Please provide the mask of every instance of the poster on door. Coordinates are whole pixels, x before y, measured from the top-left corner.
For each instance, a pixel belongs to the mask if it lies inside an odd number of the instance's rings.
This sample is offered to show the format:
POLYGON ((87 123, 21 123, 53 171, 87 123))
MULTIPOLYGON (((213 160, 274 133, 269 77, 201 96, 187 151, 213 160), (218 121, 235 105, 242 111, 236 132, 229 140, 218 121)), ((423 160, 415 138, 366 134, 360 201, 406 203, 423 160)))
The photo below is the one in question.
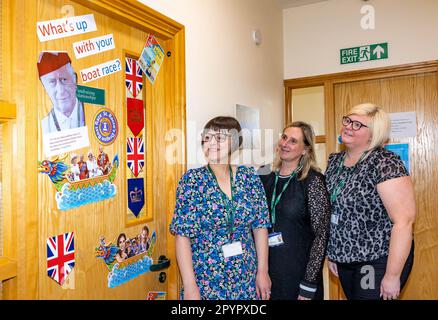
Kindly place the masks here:
POLYGON ((118 237, 114 241, 106 242, 106 238, 103 236, 100 237, 100 243, 95 249, 95 255, 97 259, 102 259, 109 271, 107 279, 109 288, 114 288, 135 278, 145 273, 150 271, 150 267, 153 263, 152 256, 157 239, 155 230, 150 236, 149 229, 145 224, 141 229, 139 234, 129 237, 123 232, 119 233, 118 237))
POLYGON ((53 184, 56 190, 55 197, 58 209, 64 211, 88 204, 105 200, 115 197, 118 189, 114 183, 119 165, 119 159, 117 153, 111 162, 108 155, 101 145, 96 157, 94 152, 90 150, 87 154, 66 154, 62 156, 58 156, 53 159, 47 159, 39 162, 38 172, 47 176, 53 184))

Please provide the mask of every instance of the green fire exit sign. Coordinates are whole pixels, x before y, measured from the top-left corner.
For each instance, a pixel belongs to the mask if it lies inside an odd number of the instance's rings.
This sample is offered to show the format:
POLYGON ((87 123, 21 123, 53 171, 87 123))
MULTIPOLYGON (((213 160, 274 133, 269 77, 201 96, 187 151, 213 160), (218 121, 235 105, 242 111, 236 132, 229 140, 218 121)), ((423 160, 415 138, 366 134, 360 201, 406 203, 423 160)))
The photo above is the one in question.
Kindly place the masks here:
POLYGON ((367 45, 343 49, 340 50, 340 60, 341 64, 345 64, 362 62, 375 60, 388 59, 388 43, 381 43, 377 44, 367 45))

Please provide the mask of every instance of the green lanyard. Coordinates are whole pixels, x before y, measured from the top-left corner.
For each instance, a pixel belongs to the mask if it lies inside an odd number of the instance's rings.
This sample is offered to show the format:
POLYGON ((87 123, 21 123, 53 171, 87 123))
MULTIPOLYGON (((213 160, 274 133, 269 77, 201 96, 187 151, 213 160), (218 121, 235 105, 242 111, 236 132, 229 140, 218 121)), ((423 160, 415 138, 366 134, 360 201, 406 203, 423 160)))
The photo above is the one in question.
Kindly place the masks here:
POLYGON ((233 237, 234 229, 234 220, 235 208, 233 200, 234 191, 233 174, 232 169, 230 164, 229 167, 230 177, 231 195, 231 199, 229 199, 227 195, 224 193, 220 187, 216 177, 213 171, 210 166, 211 165, 207 165, 209 171, 210 171, 214 178, 221 192, 221 196, 224 204, 225 205, 226 213, 225 211, 228 226, 230 239, 234 238, 233 237))
MULTIPOLYGON (((341 192, 345 185, 346 180, 346 176, 339 181, 333 190, 330 196, 330 200, 332 204, 334 203, 341 192)), ((346 151, 345 153, 341 159, 340 162, 339 167, 338 165, 336 176, 336 180, 338 180, 344 169, 344 164, 346 156, 346 151)), ((353 169, 353 174, 358 166, 358 165, 363 159, 368 152, 368 150, 367 150, 362 153, 362 154, 358 161, 354 166, 353 169)))
POLYGON ((276 196, 276 190, 279 177, 279 172, 275 172, 275 180, 272 198, 271 201, 271 218, 273 229, 275 224, 276 218, 276 207, 280 201, 282 196, 284 192, 287 188, 291 181, 297 174, 302 168, 302 166, 298 166, 293 172, 283 187, 282 190, 278 196, 276 196))

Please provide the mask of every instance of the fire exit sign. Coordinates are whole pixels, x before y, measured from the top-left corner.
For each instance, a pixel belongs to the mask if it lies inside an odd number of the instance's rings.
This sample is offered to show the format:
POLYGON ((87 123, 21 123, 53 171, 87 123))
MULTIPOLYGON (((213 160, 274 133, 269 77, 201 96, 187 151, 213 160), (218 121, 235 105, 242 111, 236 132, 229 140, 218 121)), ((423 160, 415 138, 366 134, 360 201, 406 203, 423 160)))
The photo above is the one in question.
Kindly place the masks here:
POLYGON ((367 45, 343 49, 340 50, 340 60, 341 64, 345 64, 362 62, 375 60, 388 59, 388 43, 381 43, 377 44, 367 45))

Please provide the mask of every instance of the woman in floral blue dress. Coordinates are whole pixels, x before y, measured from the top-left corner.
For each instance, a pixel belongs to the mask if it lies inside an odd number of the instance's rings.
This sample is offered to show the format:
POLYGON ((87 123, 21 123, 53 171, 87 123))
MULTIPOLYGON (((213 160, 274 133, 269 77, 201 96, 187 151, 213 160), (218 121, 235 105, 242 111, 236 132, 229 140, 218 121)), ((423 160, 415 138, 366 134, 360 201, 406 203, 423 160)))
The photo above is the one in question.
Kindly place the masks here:
POLYGON ((204 153, 208 162, 207 166, 189 170, 184 174, 178 185, 175 210, 170 230, 176 237, 176 254, 184 288, 184 300, 206 299, 211 300, 237 300, 270 299, 271 282, 268 273, 268 240, 269 214, 263 186, 254 169, 243 166, 230 166, 231 154, 238 149, 242 141, 240 136, 241 127, 236 119, 229 117, 217 117, 207 122, 202 135, 202 144, 204 153))

